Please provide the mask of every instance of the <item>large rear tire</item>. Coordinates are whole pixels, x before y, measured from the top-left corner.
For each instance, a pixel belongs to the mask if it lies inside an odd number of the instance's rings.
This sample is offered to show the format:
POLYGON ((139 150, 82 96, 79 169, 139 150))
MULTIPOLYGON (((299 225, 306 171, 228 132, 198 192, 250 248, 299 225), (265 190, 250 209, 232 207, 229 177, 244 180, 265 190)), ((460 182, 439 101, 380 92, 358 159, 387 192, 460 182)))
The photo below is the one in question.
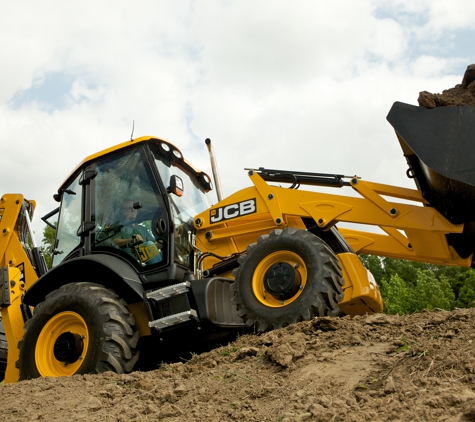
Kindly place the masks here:
POLYGON ((238 313, 248 326, 253 326, 260 332, 283 327, 293 323, 308 320, 315 316, 336 316, 340 313, 338 304, 343 298, 342 288, 344 281, 338 259, 326 243, 316 236, 306 231, 286 227, 284 230, 274 230, 268 235, 260 236, 255 244, 249 245, 245 254, 238 259, 239 267, 234 271, 235 281, 231 286, 233 293, 233 302, 237 307, 238 313))
POLYGON ((135 328, 135 317, 128 309, 126 303, 113 292, 98 284, 86 282, 67 284, 50 293, 43 302, 35 307, 32 318, 26 322, 24 337, 19 343, 20 354, 18 364, 21 380, 49 376, 53 377, 112 371, 120 374, 131 372, 139 356, 136 348, 140 333, 135 328))

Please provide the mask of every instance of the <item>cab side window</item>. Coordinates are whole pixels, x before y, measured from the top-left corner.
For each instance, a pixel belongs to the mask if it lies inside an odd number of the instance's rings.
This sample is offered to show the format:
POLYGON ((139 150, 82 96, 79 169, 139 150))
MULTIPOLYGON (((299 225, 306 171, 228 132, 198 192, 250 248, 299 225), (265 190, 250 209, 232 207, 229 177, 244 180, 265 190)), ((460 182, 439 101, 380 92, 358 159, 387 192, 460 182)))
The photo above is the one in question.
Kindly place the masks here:
POLYGON ((71 185, 63 191, 59 217, 57 233, 55 253, 53 257, 53 267, 57 265, 72 251, 81 243, 81 238, 77 233, 82 221, 82 187, 79 183, 81 174, 71 184, 71 185))

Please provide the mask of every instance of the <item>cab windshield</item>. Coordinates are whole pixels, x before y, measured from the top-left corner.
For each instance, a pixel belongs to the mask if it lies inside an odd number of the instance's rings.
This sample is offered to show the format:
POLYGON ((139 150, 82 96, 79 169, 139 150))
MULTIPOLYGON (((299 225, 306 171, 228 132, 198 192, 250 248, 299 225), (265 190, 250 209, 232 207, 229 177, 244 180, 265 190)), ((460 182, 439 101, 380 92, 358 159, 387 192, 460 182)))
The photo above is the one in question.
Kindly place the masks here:
POLYGON ((171 210, 171 215, 173 222, 175 234, 175 259, 179 262, 189 267, 192 254, 192 249, 190 244, 189 233, 193 232, 193 217, 210 207, 206 193, 194 174, 185 170, 186 166, 180 167, 180 160, 170 159, 160 148, 157 144, 151 144, 155 160, 155 164, 166 189, 172 175, 177 175, 183 182, 183 195, 179 196, 172 194, 169 195, 171 210))

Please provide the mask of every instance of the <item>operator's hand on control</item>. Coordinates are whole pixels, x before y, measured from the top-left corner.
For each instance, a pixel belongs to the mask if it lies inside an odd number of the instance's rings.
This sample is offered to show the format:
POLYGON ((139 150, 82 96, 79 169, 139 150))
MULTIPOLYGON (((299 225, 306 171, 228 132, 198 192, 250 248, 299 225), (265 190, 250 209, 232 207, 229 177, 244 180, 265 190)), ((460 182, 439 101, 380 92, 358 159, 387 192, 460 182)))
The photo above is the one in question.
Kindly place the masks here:
POLYGON ((114 243, 119 247, 122 247, 130 243, 135 243, 139 242, 139 243, 143 242, 143 239, 141 235, 137 234, 138 235, 134 235, 130 238, 121 239, 121 238, 114 239, 114 243))
POLYGON ((138 246, 139 245, 143 243, 143 239, 141 235, 139 234, 133 234, 130 241, 132 247, 138 246))
POLYGON ((143 239, 141 235, 139 234, 135 234, 137 235, 133 235, 131 240, 130 241, 135 243, 139 242, 143 242, 143 239))

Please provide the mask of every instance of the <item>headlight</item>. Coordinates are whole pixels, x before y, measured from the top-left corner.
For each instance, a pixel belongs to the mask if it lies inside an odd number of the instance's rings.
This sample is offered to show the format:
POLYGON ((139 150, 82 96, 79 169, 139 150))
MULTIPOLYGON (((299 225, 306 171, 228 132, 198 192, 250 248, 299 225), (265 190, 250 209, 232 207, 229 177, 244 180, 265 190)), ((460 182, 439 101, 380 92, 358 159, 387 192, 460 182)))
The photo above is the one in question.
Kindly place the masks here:
POLYGON ((372 273, 367 269, 368 280, 370 283, 371 284, 375 287, 377 287, 377 283, 372 273))

